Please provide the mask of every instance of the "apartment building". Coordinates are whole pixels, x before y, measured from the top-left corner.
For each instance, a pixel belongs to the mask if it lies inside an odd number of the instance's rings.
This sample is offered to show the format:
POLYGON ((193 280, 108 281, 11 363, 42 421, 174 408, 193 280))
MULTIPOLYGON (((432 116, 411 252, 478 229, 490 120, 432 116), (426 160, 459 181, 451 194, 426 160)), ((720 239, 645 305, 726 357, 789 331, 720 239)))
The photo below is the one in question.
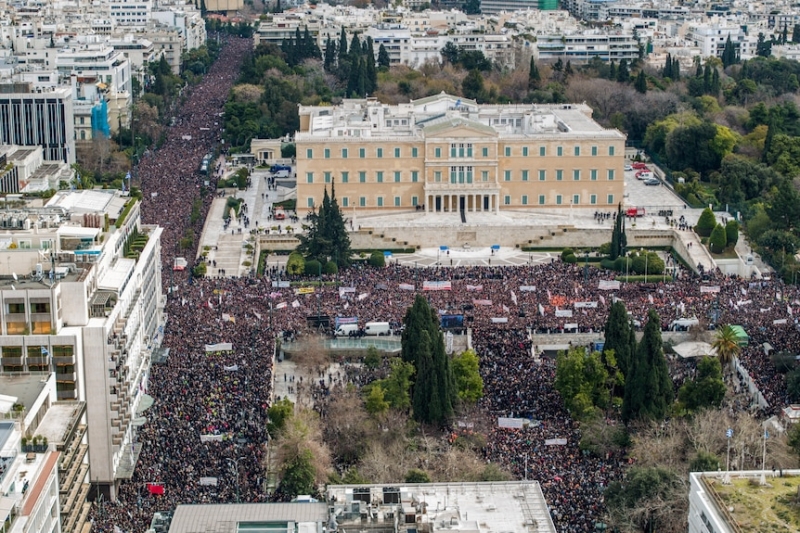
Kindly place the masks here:
POLYGON ((554 61, 560 59, 577 63, 585 63, 596 57, 604 61, 614 61, 618 63, 623 59, 630 61, 639 58, 639 44, 632 33, 620 31, 607 32, 599 30, 588 30, 582 32, 567 34, 538 35, 535 45, 535 52, 539 60, 546 61, 554 61))
POLYGON ((61 533, 60 506, 58 479, 58 464, 60 453, 46 441, 42 442, 37 434, 47 417, 47 413, 55 401, 55 375, 46 373, 11 377, 0 375, 0 468, 0 522, 5 533, 61 533), (32 443, 28 443, 28 436, 38 436, 32 443))
POLYGON ((115 499, 119 480, 131 478, 141 445, 136 440, 139 413, 151 402, 146 393, 150 356, 163 323, 163 296, 161 292, 160 227, 141 225, 138 202, 111 189, 58 192, 44 207, 20 207, 0 209, 0 377, 35 372, 54 372, 57 398, 85 400, 90 456, 91 482, 109 499, 115 499))
POLYGON ((0 145, 0 193, 32 193, 59 189, 61 182, 70 183, 73 173, 69 165, 61 161, 44 161, 42 146, 22 147, 12 145, 0 145))
POLYGON ((502 209, 525 209, 581 207, 597 209, 616 205, 623 197, 623 161, 625 136, 617 130, 605 129, 591 119, 591 109, 583 104, 549 105, 479 105, 472 101, 441 93, 437 95, 393 106, 383 104, 372 98, 345 100, 338 106, 299 106, 300 129, 295 135, 297 154, 297 209, 306 212, 321 204, 324 189, 335 182, 338 201, 343 210, 397 211, 422 210, 426 212, 498 212, 502 209))
POLYGON ((68 88, 59 88, 34 92, 31 83, 0 84, 0 144, 9 144, 25 146, 41 146, 44 150, 45 160, 60 160, 71 164, 75 162, 75 154, 72 91, 68 88))

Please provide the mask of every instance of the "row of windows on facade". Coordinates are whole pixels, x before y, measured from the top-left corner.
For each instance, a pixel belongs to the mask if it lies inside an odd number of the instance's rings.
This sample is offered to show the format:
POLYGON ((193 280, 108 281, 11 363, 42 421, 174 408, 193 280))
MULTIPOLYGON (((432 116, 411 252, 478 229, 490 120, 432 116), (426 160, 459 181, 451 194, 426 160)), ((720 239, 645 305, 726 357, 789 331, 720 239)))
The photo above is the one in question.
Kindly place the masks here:
MULTIPOLYGON (((26 348, 27 357, 41 357, 49 354, 55 357, 72 357, 74 353, 74 347, 71 345, 56 345, 52 346, 28 345, 26 348)), ((23 356, 23 346, 2 346, 2 358, 18 358, 23 356)))
MULTIPOLYGON (((452 143, 450 147, 450 158, 471 158, 475 156, 472 143, 452 143)), ((533 156, 534 151, 524 145, 519 153, 523 157, 533 156)), ((504 146, 504 157, 512 157, 513 153, 512 146, 504 146)), ((384 148, 375 148, 375 158, 384 158, 384 148)), ((442 158, 442 147, 434 147, 434 158, 442 158)), ((323 159, 331 159, 331 148, 323 148, 323 159)), ((393 152, 395 158, 403 157, 401 147, 394 147, 393 152)), ((547 155, 547 146, 539 146, 538 151, 539 156, 543 157, 547 155)), ((411 147, 411 158, 419 158, 419 151, 417 147, 411 147)), ((489 157, 489 147, 481 147, 481 157, 489 157)), ((564 146, 556 146, 556 156, 564 156, 564 146)), ((581 156, 581 146, 573 146, 573 156, 581 156)), ((313 159, 314 149, 309 147, 306 151, 306 159, 313 159)), ((358 158, 366 158, 366 148, 358 148, 358 158)), ((341 148, 341 158, 346 159, 349 155, 349 148, 341 148)), ((598 146, 592 146, 590 150, 591 156, 597 156, 599 152, 598 146)), ((608 146, 608 156, 615 156, 615 150, 614 146, 608 146)))
MULTIPOLYGON (((490 182, 489 170, 481 170, 479 179, 475 174, 472 166, 456 166, 450 167, 449 176, 449 184, 470 184, 474 182, 490 182)), ((394 171, 389 173, 382 171, 375 171, 375 180, 370 183, 382 183, 387 182, 402 183, 402 171, 394 171)), ((533 172, 522 169, 519 173, 519 181, 525 182, 532 181, 533 172)), ((573 169, 572 174, 572 181, 579 181, 587 175, 580 169, 573 169)), ((588 174, 590 181, 597 181, 601 172, 596 169, 589 169, 588 174)), ((514 182, 513 172, 509 170, 503 170, 503 182, 514 182)), ((433 183, 443 183, 443 171, 433 171, 433 183)), ((547 181, 547 170, 540 169, 535 174, 539 181, 547 181)), ((331 183, 333 177, 331 171, 324 171, 322 177, 324 183, 331 183)), ((367 171, 358 171, 358 183, 367 183, 367 171)), ((410 171, 411 183, 419 183, 419 171, 410 171)), ((306 172, 306 183, 311 184, 315 183, 315 177, 314 172, 306 172)), ((555 170, 555 181, 564 181, 564 170, 555 170)), ((343 171, 340 175, 340 183, 349 183, 349 172, 343 171)), ((606 169, 606 179, 612 182, 615 178, 615 171, 611 169, 606 169)))
MULTIPOLYGON (((568 197, 559 194, 554 196, 554 203, 548 204, 546 195, 538 195, 538 204, 532 204, 533 197, 528 195, 521 195, 519 205, 537 205, 542 206, 547 205, 582 205, 580 194, 572 195, 571 204, 565 202, 568 197)), ((355 207, 356 203, 351 203, 350 198, 346 196, 339 198, 342 208, 351 207, 355 207)), ((381 196, 375 198, 375 207, 390 207, 385 198, 381 196)), ((366 196, 359 196, 357 207, 374 207, 369 204, 366 196)), ((404 207, 401 196, 394 196, 393 207, 404 207)), ((598 195, 590 194, 588 205, 598 205, 598 195)), ((503 198, 503 205, 509 206, 512 205, 512 195, 505 195, 503 198)), ((421 204, 418 196, 411 196, 411 207, 415 207, 421 204)), ((312 209, 315 205, 314 197, 307 197, 307 207, 312 209)), ((608 194, 606 200, 606 204, 610 205, 614 204, 614 194, 608 194)))
MULTIPOLYGON (((26 306, 24 302, 17 302, 15 303, 7 303, 6 308, 6 313, 11 314, 24 314, 26 311, 26 306)), ((50 313, 50 302, 30 302, 30 309, 32 313, 50 313)))

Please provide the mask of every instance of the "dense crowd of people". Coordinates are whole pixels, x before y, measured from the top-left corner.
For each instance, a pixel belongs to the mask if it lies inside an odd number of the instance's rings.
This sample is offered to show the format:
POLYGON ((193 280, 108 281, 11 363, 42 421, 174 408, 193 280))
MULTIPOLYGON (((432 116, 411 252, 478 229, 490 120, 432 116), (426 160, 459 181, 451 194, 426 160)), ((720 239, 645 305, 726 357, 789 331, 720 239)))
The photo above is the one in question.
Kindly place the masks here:
MULTIPOLYGON (((742 325, 751 335, 751 348, 744 349, 741 360, 773 409, 785 402, 785 383, 759 345, 768 341, 776 348, 800 352, 800 336, 792 313, 800 303, 797 291, 777 281, 752 281, 712 274, 705 281, 689 276, 660 283, 615 285, 614 273, 555 261, 546 265, 506 267, 410 268, 392 264, 382 270, 358 265, 326 278, 338 284, 319 284, 311 294, 297 294, 295 288, 274 287, 269 279, 287 275, 276 267, 269 278, 191 278, 189 272, 171 272, 179 241, 190 230, 198 242, 203 217, 191 227, 188 221, 195 199, 203 197, 203 213, 207 213, 213 194, 200 195, 205 179, 217 180, 217 172, 208 177, 199 174, 199 162, 220 138, 220 112, 237 74, 241 58, 252 46, 251 41, 231 38, 223 46, 221 56, 200 84, 190 89, 163 146, 146 157, 137 168, 143 192, 143 221, 161 225, 164 281, 172 279, 167 306, 168 321, 162 346, 170 350, 167 362, 152 366, 148 393, 156 399, 136 439, 144 445, 132 480, 121 484, 118 501, 95 507, 92 516, 96 530, 107 533, 141 533, 147 528, 154 511, 172 510, 178 503, 257 502, 270 500, 265 475, 266 411, 271 402, 275 336, 291 337, 305 329, 309 317, 329 316, 328 329, 334 326, 334 317, 356 317, 361 325, 369 321, 400 322, 416 294, 423 292, 440 314, 463 315, 481 359, 486 396, 482 406, 493 416, 530 418, 535 422, 523 430, 494 428, 487 439, 486 459, 507 466, 517 477, 540 480, 559 531, 590 531, 603 514, 602 488, 621 476, 622 456, 593 457, 578 450, 580 435, 553 386, 555 367, 551 359, 534 360, 529 331, 557 333, 569 329, 601 333, 612 301, 623 299, 633 319, 645 322, 648 309, 655 307, 666 330, 675 319, 690 317, 742 325), (163 487, 163 495, 150 495, 148 483, 163 487), (426 288, 424 281, 444 282, 426 288)), ((313 395, 323 402, 327 386, 341 381, 358 382, 350 367, 341 374, 322 376, 313 395)))

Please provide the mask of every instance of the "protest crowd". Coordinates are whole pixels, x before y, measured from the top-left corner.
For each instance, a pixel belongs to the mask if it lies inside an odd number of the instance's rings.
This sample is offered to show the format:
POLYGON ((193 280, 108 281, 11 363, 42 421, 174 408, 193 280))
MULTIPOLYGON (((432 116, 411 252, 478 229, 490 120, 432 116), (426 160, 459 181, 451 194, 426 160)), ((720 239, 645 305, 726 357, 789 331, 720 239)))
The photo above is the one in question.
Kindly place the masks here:
MULTIPOLYGON (((800 304, 798 292, 779 281, 751 281, 711 274, 705 282, 690 276, 649 284, 618 284, 614 273, 555 261, 546 265, 506 267, 409 268, 392 263, 382 270, 359 265, 323 279, 337 284, 315 285, 313 293, 297 294, 295 287, 272 286, 278 275, 286 281, 286 272, 274 272, 271 278, 192 278, 190 271, 172 272, 173 259, 188 228, 199 239, 203 218, 191 228, 188 216, 206 178, 198 172, 199 162, 220 138, 220 111, 238 74, 240 58, 253 46, 248 40, 229 38, 216 62, 199 85, 191 87, 163 146, 143 159, 137 170, 144 196, 142 211, 144 222, 162 225, 163 281, 171 280, 163 347, 170 350, 166 363, 152 365, 148 393, 156 400, 136 438, 143 446, 132 480, 121 483, 118 501, 95 505, 91 516, 96 530, 105 533, 144 533, 155 511, 171 511, 178 503, 262 502, 271 500, 265 477, 266 411, 273 399, 272 378, 289 380, 289 376, 274 376, 275 338, 306 335, 308 316, 357 317, 360 324, 375 320, 400 324, 415 295, 423 292, 440 314, 463 314, 480 360, 486 393, 482 405, 490 416, 530 418, 535 422, 523 430, 494 428, 487 437, 486 460, 500 464, 518 477, 540 481, 559 532, 590 531, 604 513, 602 489, 621 476, 624 457, 584 455, 578 448, 580 435, 553 386, 556 364, 550 359, 534 358, 529 332, 558 333, 566 329, 601 334, 610 306, 615 299, 623 299, 633 319, 645 322, 648 309, 656 308, 665 330, 678 318, 715 316, 718 324, 741 324, 752 337, 740 358, 774 411, 786 402, 786 384, 760 346, 767 341, 776 349, 800 352, 800 336, 793 317, 800 304)), ((327 380, 363 384, 351 368, 327 380)), ((207 212, 213 193, 204 196, 203 213, 207 212)), ((317 397, 324 402, 325 390, 317 390, 317 397)))

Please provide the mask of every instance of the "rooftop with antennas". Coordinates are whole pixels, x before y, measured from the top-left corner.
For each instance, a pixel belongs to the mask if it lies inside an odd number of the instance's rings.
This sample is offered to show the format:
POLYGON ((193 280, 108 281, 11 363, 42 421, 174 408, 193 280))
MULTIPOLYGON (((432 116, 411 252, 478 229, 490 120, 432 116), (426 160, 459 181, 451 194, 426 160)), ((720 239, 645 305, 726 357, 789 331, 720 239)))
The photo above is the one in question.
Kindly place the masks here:
POLYGON ((510 482, 486 482, 354 485, 332 485, 327 488, 330 515, 328 532, 353 533, 433 533, 446 531, 456 533, 556 533, 540 484, 535 481, 514 481, 510 482))

